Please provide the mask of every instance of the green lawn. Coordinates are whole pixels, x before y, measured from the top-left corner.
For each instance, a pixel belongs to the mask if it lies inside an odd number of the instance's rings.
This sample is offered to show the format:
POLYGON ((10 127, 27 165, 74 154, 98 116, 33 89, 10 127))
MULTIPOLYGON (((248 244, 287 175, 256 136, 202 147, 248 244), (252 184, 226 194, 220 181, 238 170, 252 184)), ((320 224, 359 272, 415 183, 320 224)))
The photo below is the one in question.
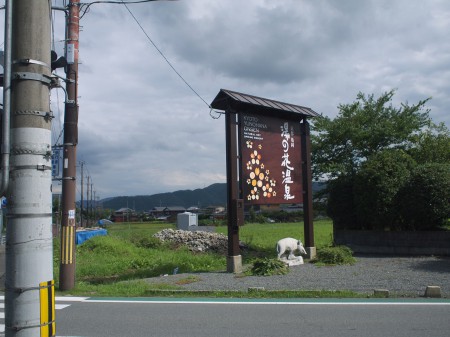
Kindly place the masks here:
MULTIPOLYGON (((176 247, 170 244, 162 244, 151 236, 164 228, 175 228, 174 224, 150 222, 148 223, 130 223, 114 224, 107 227, 108 235, 92 238, 81 245, 77 246, 76 288, 69 293, 80 294, 87 294, 125 296, 144 296, 156 291, 150 287, 140 279, 173 273, 174 268, 178 268, 178 273, 188 273, 226 270, 226 256, 210 253, 192 253, 184 247, 176 247)), ((292 237, 304 240, 303 231, 303 224, 287 223, 271 223, 269 224, 247 224, 240 228, 240 240, 247 244, 249 248, 242 252, 244 265, 256 257, 276 257, 275 245, 278 240, 285 237, 292 237)), ((330 220, 322 220, 314 223, 315 244, 318 249, 332 244, 332 226, 330 220)), ((57 283, 59 274, 59 242, 55 239, 55 264, 54 273, 57 283)), ((216 227, 216 232, 226 234, 227 230, 226 226, 216 227)))

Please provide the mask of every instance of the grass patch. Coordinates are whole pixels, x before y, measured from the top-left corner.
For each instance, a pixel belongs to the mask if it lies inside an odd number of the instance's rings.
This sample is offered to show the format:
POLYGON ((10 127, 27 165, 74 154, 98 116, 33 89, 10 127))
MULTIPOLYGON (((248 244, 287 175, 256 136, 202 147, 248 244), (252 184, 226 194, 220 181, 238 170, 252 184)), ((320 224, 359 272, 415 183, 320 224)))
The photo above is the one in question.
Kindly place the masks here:
POLYGON ((78 281, 75 288, 65 293, 68 294, 78 296, 93 296, 104 297, 109 296, 132 297, 141 297, 148 293, 151 289, 162 292, 167 291, 173 291, 179 289, 179 287, 165 284, 154 284, 150 286, 148 283, 143 280, 134 280, 130 281, 115 282, 108 284, 93 284, 89 282, 82 281, 78 281))
MULTIPOLYGON (((126 239, 113 236, 97 236, 77 246, 77 258, 76 279, 84 284, 109 284, 120 281, 160 276, 164 274, 172 274, 174 269, 178 268, 178 273, 215 271, 223 269, 226 264, 225 256, 212 253, 195 254, 182 247, 174 249, 165 245, 155 248, 143 248, 126 239)), ((54 274, 58 275, 59 264, 55 264, 54 274)))
POLYGON ((367 295, 357 293, 349 291, 327 291, 323 290, 311 291, 266 291, 268 290, 260 291, 254 291, 250 292, 244 291, 182 291, 173 290, 161 291, 154 289, 147 291, 146 296, 153 296, 185 298, 193 297, 198 298, 234 298, 253 299, 282 298, 286 299, 311 298, 367 298, 367 295))
POLYGON ((191 275, 187 277, 179 280, 174 283, 177 285, 182 285, 194 283, 200 281, 200 277, 193 275, 191 275))
POLYGON ((253 263, 251 270, 250 268, 251 275, 260 276, 283 275, 287 274, 289 271, 289 269, 285 263, 277 259, 262 258, 260 259, 256 259, 253 263))
MULTIPOLYGON (((187 248, 159 242, 152 235, 166 228, 175 228, 175 224, 152 222, 150 223, 130 223, 114 224, 107 227, 108 235, 92 238, 81 245, 77 246, 76 287, 69 293, 78 295, 99 296, 154 296, 182 291, 183 296, 188 296, 190 292, 183 291, 181 285, 199 281, 194 275, 178 281, 178 285, 160 283, 156 285, 141 280, 145 278, 155 277, 166 274, 172 274, 176 268, 178 273, 214 272, 226 270, 226 257, 215 253, 192 253, 187 248)), ((248 249, 242 252, 244 264, 250 265, 259 258, 265 258, 274 260, 261 266, 261 270, 270 273, 269 269, 274 268, 268 264, 275 264, 276 252, 275 245, 278 240, 285 237, 293 237, 303 240, 303 223, 268 223, 264 224, 247 224, 240 229, 240 240, 248 244, 248 249)), ((314 232, 318 251, 332 244, 332 221, 322 220, 314 222, 314 232)), ((54 272, 56 284, 59 280, 59 239, 54 239, 54 272)), ((287 296, 301 297, 308 296, 305 292, 285 292, 287 296)), ((227 292, 215 291, 207 293, 213 297, 222 297, 227 292)), ((224 226, 218 226, 215 231, 226 234, 228 229, 224 226)), ((264 297, 271 297, 270 292, 264 291, 264 297)), ((247 291, 237 296, 248 297, 247 291)), ((193 296, 199 296, 199 292, 192 292, 193 296)), ((279 292, 276 292, 276 296, 286 296, 279 292)), ((317 297, 316 291, 312 297, 317 297)), ((339 296, 333 291, 334 296, 339 296)))
MULTIPOLYGON (((265 224, 250 223, 240 227, 239 234, 240 240, 247 244, 249 250, 243 253, 243 263, 251 263, 254 258, 263 257, 273 258, 277 257, 276 248, 277 241, 283 238, 290 237, 299 239, 304 243, 304 236, 303 223, 263 223, 265 224)), ((314 222, 314 231, 315 243, 317 250, 326 247, 333 245, 333 239, 332 235, 333 231, 331 220, 319 220, 314 222)), ((227 234, 227 227, 220 226, 215 229, 220 233, 227 234)))
POLYGON ((99 286, 80 282, 78 283, 76 288, 64 294, 65 295, 104 297, 163 297, 186 298, 247 298, 252 299, 275 298, 293 299, 300 298, 364 298, 371 297, 366 294, 357 293, 350 291, 306 290, 280 291, 270 291, 266 290, 260 291, 191 291, 182 289, 176 285, 160 284, 149 284, 144 281, 134 280, 99 286))

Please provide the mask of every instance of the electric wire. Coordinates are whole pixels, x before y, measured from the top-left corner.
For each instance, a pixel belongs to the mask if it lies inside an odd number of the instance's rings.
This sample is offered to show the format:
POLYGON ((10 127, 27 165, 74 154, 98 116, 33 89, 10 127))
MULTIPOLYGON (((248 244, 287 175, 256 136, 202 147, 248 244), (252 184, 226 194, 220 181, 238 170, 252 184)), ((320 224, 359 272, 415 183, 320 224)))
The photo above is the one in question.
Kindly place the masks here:
MULTIPOLYGON (((83 13, 80 15, 80 19, 90 10, 90 6, 91 6, 95 4, 122 4, 121 0, 114 1, 110 0, 98 0, 100 1, 95 1, 87 3, 81 3, 79 4, 80 8, 80 11, 83 13)), ((131 1, 126 1, 126 3, 132 4, 136 4, 149 2, 162 1, 178 1, 176 0, 133 0, 131 1)))
POLYGON ((131 11, 125 2, 122 0, 122 2, 127 10, 138 25, 149 41, 163 58, 170 67, 178 76, 190 89, 194 94, 206 104, 208 108, 212 108, 211 107, 200 95, 187 81, 175 68, 172 64, 160 49, 150 37, 145 30, 133 13, 131 11))
MULTIPOLYGON (((148 40, 153 46, 169 66, 175 73, 195 95, 210 109, 209 113, 212 119, 219 119, 223 112, 213 109, 210 104, 206 102, 206 101, 179 72, 156 44, 143 27, 139 21, 127 5, 128 4, 132 4, 157 1, 159 0, 150 0, 126 1, 122 0, 118 1, 110 1, 105 0, 101 1, 96 1, 89 3, 83 3, 80 7, 80 12, 83 6, 83 12, 80 16, 80 20, 89 10, 89 7, 94 4, 102 3, 115 4, 123 4, 131 16, 137 24, 148 40), (216 113, 216 116, 213 115, 213 112, 216 113)), ((173 0, 165 0, 168 1, 175 1, 173 0)))

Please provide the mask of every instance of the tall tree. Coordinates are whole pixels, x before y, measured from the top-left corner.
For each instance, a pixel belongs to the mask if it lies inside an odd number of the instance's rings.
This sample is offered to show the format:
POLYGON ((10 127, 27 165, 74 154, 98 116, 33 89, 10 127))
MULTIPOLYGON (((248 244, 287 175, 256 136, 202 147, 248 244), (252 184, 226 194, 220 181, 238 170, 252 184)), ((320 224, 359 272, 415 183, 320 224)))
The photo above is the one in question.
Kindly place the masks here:
POLYGON ((332 120, 328 117, 317 118, 313 124, 312 147, 312 153, 313 173, 316 178, 326 176, 331 178, 355 173, 359 168, 369 157, 386 149, 400 149, 409 150, 417 139, 417 135, 423 127, 430 125, 429 110, 424 108, 428 99, 422 100, 415 104, 402 103, 399 108, 392 105, 392 100, 396 90, 392 90, 383 94, 378 98, 374 98, 373 94, 367 96, 360 92, 353 103, 339 105, 339 112, 336 118, 332 120))
POLYGON ((432 123, 420 133, 416 135, 416 139, 415 146, 409 150, 411 155, 419 164, 438 163, 446 164, 450 163, 450 130, 442 123, 437 125, 432 123))
POLYGON ((313 172, 316 178, 325 177, 330 179, 327 190, 328 194, 328 213, 332 218, 336 228, 347 229, 386 229, 397 230, 408 229, 437 228, 445 223, 450 215, 448 206, 449 192, 447 187, 450 157, 450 131, 442 124, 435 126, 429 116, 429 110, 425 108, 426 99, 412 105, 403 102, 399 107, 393 106, 392 101, 395 91, 391 90, 376 98, 359 93, 355 102, 339 105, 339 115, 333 120, 327 117, 316 119, 313 126, 312 144, 313 172), (418 214, 427 214, 420 218, 418 214))

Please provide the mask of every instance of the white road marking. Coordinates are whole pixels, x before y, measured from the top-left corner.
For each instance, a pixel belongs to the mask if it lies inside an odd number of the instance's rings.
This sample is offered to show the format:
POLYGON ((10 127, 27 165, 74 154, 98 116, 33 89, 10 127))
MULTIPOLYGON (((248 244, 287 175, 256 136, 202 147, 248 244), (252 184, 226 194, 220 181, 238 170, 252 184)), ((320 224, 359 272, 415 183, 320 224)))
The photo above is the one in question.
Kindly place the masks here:
POLYGON ((89 299, 84 302, 87 303, 126 303, 133 304, 131 303, 142 304, 187 304, 191 305, 196 304, 216 304, 250 305, 324 305, 347 306, 392 306, 450 306, 450 301, 428 302, 417 301, 413 302, 405 301, 394 302, 388 301, 385 302, 381 301, 373 302, 367 301, 361 301, 349 302, 345 301, 341 302, 337 301, 330 302, 322 301, 297 301, 295 302, 285 301, 220 301, 209 300, 203 301, 179 300, 133 300, 89 299))

